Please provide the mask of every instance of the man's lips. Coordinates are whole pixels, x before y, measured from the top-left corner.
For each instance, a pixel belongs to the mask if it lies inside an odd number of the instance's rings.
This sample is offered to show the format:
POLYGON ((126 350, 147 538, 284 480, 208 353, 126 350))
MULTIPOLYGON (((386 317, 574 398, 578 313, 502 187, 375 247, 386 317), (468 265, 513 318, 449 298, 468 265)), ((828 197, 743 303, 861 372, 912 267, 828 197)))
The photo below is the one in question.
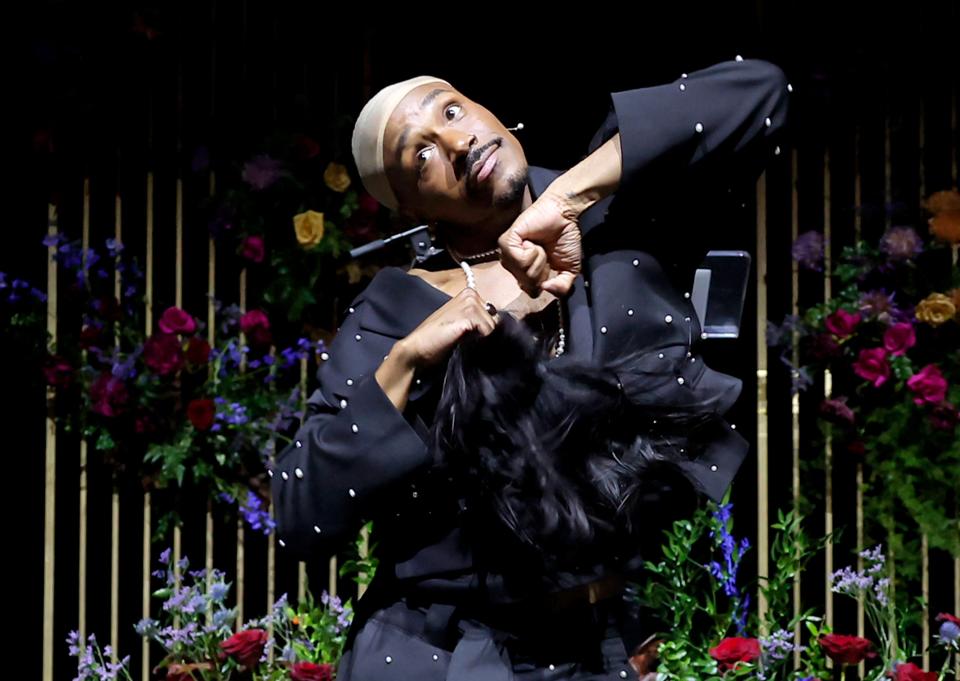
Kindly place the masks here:
POLYGON ((491 155, 492 154, 499 149, 500 144, 494 144, 489 147, 473 165, 471 168, 470 175, 471 182, 476 185, 478 180, 478 176, 484 165, 491 155))

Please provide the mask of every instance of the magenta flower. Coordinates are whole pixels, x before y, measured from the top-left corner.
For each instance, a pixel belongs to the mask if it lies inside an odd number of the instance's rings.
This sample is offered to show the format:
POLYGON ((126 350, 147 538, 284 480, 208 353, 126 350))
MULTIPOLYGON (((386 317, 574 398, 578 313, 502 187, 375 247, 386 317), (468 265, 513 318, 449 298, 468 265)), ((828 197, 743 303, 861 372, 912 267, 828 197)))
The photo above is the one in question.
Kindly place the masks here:
POLYGON ((858 358, 852 366, 854 373, 860 377, 873 383, 874 387, 880 387, 889 378, 890 372, 890 368, 887 358, 887 353, 886 349, 882 347, 876 348, 862 349, 859 354, 858 358))
POLYGON ((166 334, 177 334, 190 335, 196 332, 197 327, 195 319, 188 312, 176 307, 170 307, 165 310, 158 323, 160 330, 166 334))
POLYGON ((853 334, 855 329, 862 319, 860 313, 850 313, 841 308, 825 318, 825 325, 828 330, 839 338, 846 338, 853 334))
POLYGON ((265 255, 264 240, 262 236, 252 235, 245 238, 241 245, 240 251, 240 255, 244 258, 254 263, 261 263, 264 259, 265 255))
POLYGON ((152 336, 145 341, 143 349, 143 359, 148 368, 158 375, 162 376, 174 373, 182 367, 183 361, 183 354, 181 344, 178 338, 174 335, 160 333, 152 336))
POLYGON ((912 324, 903 322, 891 326, 884 332, 883 343, 884 347, 892 356, 900 356, 916 344, 916 335, 912 324))
POLYGON ((907 384, 908 388, 915 393, 914 402, 919 405, 940 403, 945 400, 947 388, 947 382, 938 366, 930 363, 908 379, 907 384))
POLYGON ((95 379, 90 389, 90 397, 92 402, 91 411, 106 417, 114 417, 122 412, 128 400, 128 391, 123 381, 110 373, 104 372, 95 379))

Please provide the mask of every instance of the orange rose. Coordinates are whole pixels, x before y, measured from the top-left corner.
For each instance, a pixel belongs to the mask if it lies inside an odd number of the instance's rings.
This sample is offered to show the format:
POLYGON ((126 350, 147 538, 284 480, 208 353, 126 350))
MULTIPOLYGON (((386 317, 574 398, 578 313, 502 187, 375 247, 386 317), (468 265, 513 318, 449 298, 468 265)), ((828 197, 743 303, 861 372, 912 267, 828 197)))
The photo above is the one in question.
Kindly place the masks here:
POLYGON ((960 209, 956 210, 948 210, 942 211, 929 219, 930 232, 938 239, 951 244, 955 244, 960 243, 960 209))
POLYGON ((936 192, 931 195, 925 200, 924 205, 927 211, 934 215, 938 214, 945 211, 955 211, 960 210, 960 192, 954 189, 936 192))

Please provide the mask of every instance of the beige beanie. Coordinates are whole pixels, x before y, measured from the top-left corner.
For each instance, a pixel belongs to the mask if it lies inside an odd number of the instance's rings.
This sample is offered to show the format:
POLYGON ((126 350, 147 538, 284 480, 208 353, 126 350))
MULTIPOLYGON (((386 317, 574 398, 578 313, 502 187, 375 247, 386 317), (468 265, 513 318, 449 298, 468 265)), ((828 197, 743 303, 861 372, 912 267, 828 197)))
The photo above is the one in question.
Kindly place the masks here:
POLYGON ((390 117, 403 98, 417 87, 426 83, 435 82, 450 85, 446 80, 429 76, 419 76, 390 85, 382 89, 366 103, 358 117, 353 131, 352 142, 352 153, 362 181, 367 191, 382 204, 394 210, 398 207, 398 201, 386 177, 383 148, 385 128, 390 117))

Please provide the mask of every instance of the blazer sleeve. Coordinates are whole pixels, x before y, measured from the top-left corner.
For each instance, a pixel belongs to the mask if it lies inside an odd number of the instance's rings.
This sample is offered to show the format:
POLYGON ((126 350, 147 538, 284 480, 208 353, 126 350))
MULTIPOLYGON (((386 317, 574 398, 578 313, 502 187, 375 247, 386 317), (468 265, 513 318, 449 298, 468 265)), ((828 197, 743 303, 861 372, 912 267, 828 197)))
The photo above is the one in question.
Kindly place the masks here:
POLYGON ((727 178, 732 171, 751 178, 757 176, 773 151, 786 121, 790 86, 783 71, 774 64, 761 60, 726 61, 688 74, 668 84, 611 93, 611 108, 606 120, 594 136, 589 146, 590 153, 619 131, 621 140, 622 174, 618 194, 639 192, 647 196, 657 196, 666 182, 675 183, 682 172, 720 170, 727 178))
POLYGON ((318 370, 319 385, 308 401, 305 417, 292 442, 279 452, 270 475, 279 546, 301 560, 332 555, 346 541, 355 537, 364 520, 373 516, 388 489, 430 461, 426 442, 427 434, 421 420, 397 409, 376 380, 374 373, 396 340, 360 328, 359 321, 364 303, 364 294, 360 294, 353 302, 318 370))

